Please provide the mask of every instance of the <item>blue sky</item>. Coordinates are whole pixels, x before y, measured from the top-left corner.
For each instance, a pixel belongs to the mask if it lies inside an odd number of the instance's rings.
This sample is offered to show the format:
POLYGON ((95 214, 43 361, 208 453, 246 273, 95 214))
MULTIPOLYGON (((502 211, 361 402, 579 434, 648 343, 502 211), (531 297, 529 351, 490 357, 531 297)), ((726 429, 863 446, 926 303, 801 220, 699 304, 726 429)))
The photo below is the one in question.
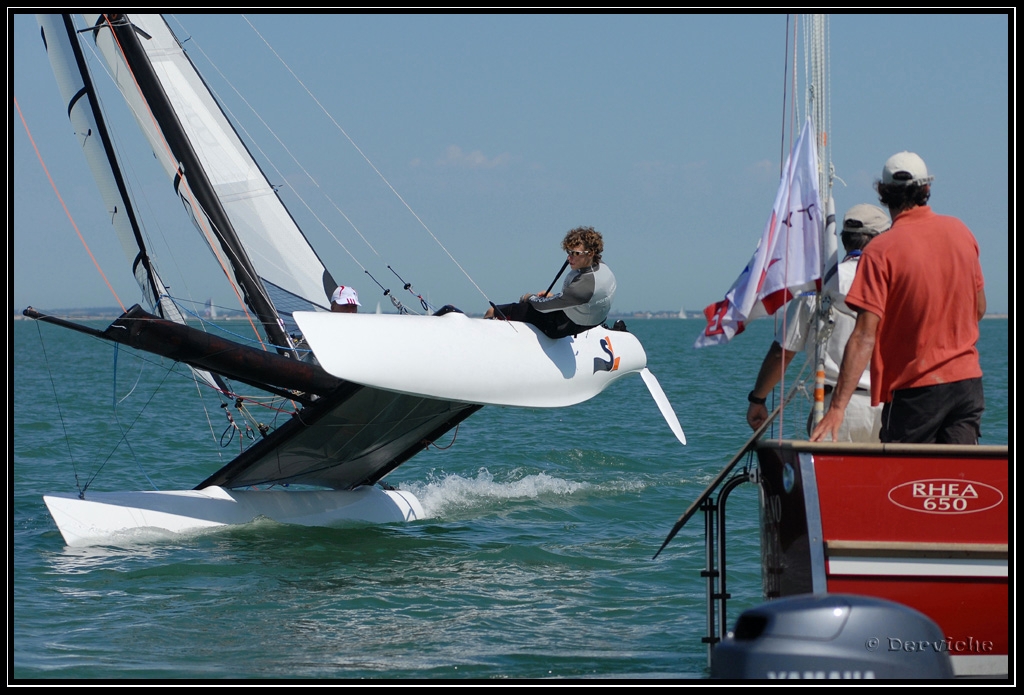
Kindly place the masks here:
MULTIPOLYGON (((338 281, 358 287, 364 305, 374 306, 383 292, 361 269, 365 267, 386 288, 401 290, 400 277, 436 305, 451 303, 471 312, 547 287, 563 262, 559 241, 570 227, 591 224, 606 235, 605 259, 619 279, 615 312, 699 309, 722 298, 755 250, 774 198, 789 123, 783 124, 787 15, 598 14, 594 15, 254 15, 247 18, 390 184, 389 188, 288 73, 241 15, 171 15, 169 20, 210 82, 240 114, 244 109, 216 73, 223 72, 321 187, 316 191, 289 156, 267 149, 282 176, 318 200, 328 194, 371 245, 337 211, 318 212, 330 235, 299 205, 288 206, 338 281)), ((836 14, 831 16, 831 137, 837 210, 877 200, 871 187, 887 157, 901 150, 917 151, 934 174, 932 208, 964 219, 980 243, 990 312, 1009 310, 1011 209, 1008 157, 1011 147, 1008 53, 1013 25, 1007 15, 920 15, 836 14)), ((116 300, 82 246, 47 180, 15 109, 9 119, 9 254, 12 309, 116 306, 116 300)), ((69 125, 32 15, 9 15, 9 86, 67 206, 116 294, 127 306, 140 298, 69 125)), ((238 307, 210 262, 194 256, 178 257, 161 241, 152 247, 176 294, 238 307)), ((152 235, 194 234, 160 173, 144 190, 152 235)), ((263 141, 267 132, 246 112, 247 126, 263 141)), ((140 147, 139 173, 156 162, 140 147)))

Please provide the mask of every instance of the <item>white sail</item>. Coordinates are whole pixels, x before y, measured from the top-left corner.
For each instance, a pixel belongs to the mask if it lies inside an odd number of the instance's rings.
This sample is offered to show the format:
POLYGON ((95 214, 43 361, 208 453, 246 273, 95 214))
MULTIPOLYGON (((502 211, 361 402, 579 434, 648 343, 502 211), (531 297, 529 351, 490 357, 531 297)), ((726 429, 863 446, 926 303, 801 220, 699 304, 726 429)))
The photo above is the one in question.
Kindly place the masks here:
MULTIPOLYGON (((99 189, 111 221, 131 266, 134 275, 150 308, 162 317, 180 324, 186 323, 184 317, 171 297, 153 261, 150 257, 102 115, 70 15, 40 14, 37 18, 49 59, 77 139, 99 189)), ((212 386, 222 389, 223 385, 208 371, 192 368, 195 375, 212 386)))
POLYGON ((68 15, 42 14, 36 16, 45 42, 47 54, 76 136, 99 188, 110 218, 135 275, 150 308, 166 318, 182 323, 183 319, 177 307, 167 296, 167 290, 148 255, 130 197, 127 193, 96 99, 89 74, 74 35, 75 30, 68 15))
POLYGON ((336 284, 229 122, 164 19, 155 15, 120 15, 114 22, 129 22, 166 99, 216 197, 227 216, 226 222, 218 219, 197 190, 198 171, 184 159, 174 136, 166 131, 154 110, 162 107, 142 93, 139 78, 129 66, 124 54, 132 48, 116 38, 108 23, 110 15, 85 15, 87 22, 93 27, 96 43, 155 154, 191 212, 196 225, 221 262, 232 262, 238 285, 248 298, 261 287, 281 319, 290 322, 291 311, 326 309, 336 284), (235 262, 229 241, 225 242, 223 235, 234 233, 258 278, 245 278, 249 270, 235 262))

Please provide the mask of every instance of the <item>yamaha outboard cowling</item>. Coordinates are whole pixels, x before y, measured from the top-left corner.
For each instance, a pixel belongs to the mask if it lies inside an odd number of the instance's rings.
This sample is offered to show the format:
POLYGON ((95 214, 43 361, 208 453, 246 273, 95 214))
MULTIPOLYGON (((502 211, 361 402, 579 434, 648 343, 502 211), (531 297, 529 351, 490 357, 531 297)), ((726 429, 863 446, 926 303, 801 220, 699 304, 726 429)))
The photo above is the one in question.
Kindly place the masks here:
POLYGON ((873 597, 842 594, 797 595, 772 601, 742 613, 732 632, 712 652, 711 676, 718 679, 929 679, 953 678, 954 674, 947 641, 936 623, 921 613, 901 604, 873 597))

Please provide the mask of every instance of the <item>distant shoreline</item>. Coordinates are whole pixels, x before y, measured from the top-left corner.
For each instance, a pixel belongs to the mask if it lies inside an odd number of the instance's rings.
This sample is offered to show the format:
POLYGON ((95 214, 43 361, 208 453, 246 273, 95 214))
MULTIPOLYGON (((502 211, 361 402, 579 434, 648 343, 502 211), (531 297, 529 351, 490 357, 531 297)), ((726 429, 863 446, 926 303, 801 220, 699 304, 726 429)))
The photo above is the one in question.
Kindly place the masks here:
MULTIPOLYGON (((118 318, 122 312, 116 308, 62 308, 50 310, 39 310, 43 313, 56 318, 82 320, 112 320, 118 318)), ((608 321, 634 319, 690 319, 704 319, 702 312, 684 311, 686 312, 661 310, 662 311, 640 311, 629 313, 613 313, 608 317, 608 321)), ((219 314, 211 320, 223 321, 242 320, 246 317, 243 313, 219 314)), ((1009 318, 1009 313, 988 313, 982 318, 986 319, 1000 319, 1005 320, 1009 318)), ((33 320, 28 317, 24 316, 21 311, 17 311, 12 314, 12 320, 33 320)), ((468 316, 474 316, 471 312, 468 316)), ((202 317, 208 319, 211 317, 202 317)))

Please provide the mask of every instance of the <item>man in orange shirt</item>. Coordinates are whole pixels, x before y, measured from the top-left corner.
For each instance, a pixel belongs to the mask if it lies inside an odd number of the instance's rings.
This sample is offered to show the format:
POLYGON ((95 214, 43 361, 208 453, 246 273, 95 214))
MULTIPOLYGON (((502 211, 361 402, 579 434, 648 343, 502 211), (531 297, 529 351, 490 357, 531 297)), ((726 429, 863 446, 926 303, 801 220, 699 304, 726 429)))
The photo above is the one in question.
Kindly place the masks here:
POLYGON ((861 373, 870 360, 872 403, 883 403, 881 442, 900 442, 977 444, 984 399, 977 346, 979 321, 987 309, 978 245, 971 231, 957 218, 935 214, 928 205, 932 177, 922 159, 914 153, 901 152, 888 159, 876 187, 881 204, 888 206, 893 226, 865 249, 855 279, 845 301, 858 312, 857 323, 845 349, 840 372, 829 409, 812 434, 812 442, 835 437, 861 373))

